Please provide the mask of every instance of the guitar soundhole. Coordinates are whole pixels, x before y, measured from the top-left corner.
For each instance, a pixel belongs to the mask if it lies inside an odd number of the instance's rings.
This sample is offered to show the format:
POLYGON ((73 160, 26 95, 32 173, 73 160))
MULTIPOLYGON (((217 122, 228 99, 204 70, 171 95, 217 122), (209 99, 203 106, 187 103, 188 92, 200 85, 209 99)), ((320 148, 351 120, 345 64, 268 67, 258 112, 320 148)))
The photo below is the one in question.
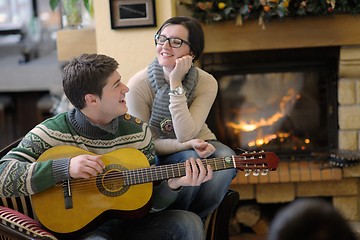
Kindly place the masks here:
POLYGON ((104 173, 97 176, 96 184, 100 192, 105 195, 111 197, 115 197, 119 196, 123 194, 128 190, 130 186, 124 186, 124 181, 125 176, 121 172, 128 169, 116 164, 110 164, 104 169, 104 173))

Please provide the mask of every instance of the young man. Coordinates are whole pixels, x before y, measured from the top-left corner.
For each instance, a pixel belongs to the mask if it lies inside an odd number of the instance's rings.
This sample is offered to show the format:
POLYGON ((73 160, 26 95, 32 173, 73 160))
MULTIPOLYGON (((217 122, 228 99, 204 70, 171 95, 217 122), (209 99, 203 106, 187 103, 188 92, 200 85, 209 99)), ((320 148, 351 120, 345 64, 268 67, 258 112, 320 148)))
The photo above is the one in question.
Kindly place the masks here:
MULTIPOLYGON (((147 124, 127 114, 125 95, 129 90, 121 81, 121 77, 117 71, 118 64, 113 58, 98 54, 84 54, 74 59, 63 69, 63 84, 64 92, 74 108, 68 112, 59 114, 41 123, 24 136, 20 144, 0 160, 0 175, 1 197, 9 197, 23 195, 30 195, 44 191, 60 182, 74 179, 91 178, 103 172, 105 165, 100 156, 120 148, 134 148, 140 150, 147 158, 152 166, 155 161, 154 146, 151 134, 147 124), (46 150, 61 145, 74 146, 95 154, 83 154, 70 158, 54 159, 43 161, 36 161, 46 150)), ((127 220, 110 219, 94 230, 83 235, 80 239, 116 239, 120 236, 125 239, 205 239, 202 221, 198 216, 190 212, 178 210, 163 210, 177 199, 178 190, 183 186, 198 186, 212 178, 213 173, 211 167, 205 168, 199 159, 189 159, 185 165, 185 176, 162 181, 154 187, 152 211, 144 217, 127 220)), ((99 202, 99 206, 105 203, 99 202)))

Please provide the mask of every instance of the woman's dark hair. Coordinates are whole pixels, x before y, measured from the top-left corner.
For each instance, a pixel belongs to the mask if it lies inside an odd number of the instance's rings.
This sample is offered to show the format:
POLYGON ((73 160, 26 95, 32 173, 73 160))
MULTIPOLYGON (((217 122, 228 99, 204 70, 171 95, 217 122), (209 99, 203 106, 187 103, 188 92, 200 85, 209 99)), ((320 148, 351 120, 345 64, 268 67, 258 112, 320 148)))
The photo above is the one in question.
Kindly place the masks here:
POLYGON ((107 80, 110 75, 114 73, 117 69, 119 64, 116 60, 108 56, 99 54, 83 54, 78 57, 71 60, 63 69, 63 86, 64 92, 67 97, 74 107, 81 109, 85 107, 85 94, 93 94, 98 95, 101 99, 102 95, 103 87, 107 84, 107 80))
POLYGON ((181 25, 185 27, 188 31, 189 35, 190 48, 194 55, 194 60, 192 61, 198 60, 202 53, 203 53, 204 47, 204 33, 202 28, 199 22, 195 19, 190 17, 182 16, 176 16, 178 17, 173 17, 164 22, 162 25, 156 33, 156 34, 160 34, 163 29, 164 28, 169 25, 181 25))

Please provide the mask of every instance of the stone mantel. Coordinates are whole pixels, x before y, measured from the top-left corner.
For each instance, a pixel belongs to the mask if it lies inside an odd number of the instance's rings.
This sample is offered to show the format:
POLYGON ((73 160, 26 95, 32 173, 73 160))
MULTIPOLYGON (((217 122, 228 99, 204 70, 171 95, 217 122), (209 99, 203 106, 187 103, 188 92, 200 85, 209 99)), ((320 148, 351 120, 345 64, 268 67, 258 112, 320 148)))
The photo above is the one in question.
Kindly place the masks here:
POLYGON ((265 30, 260 27, 257 21, 253 20, 245 21, 242 26, 236 26, 234 20, 216 23, 208 25, 203 25, 205 36, 205 53, 216 52, 244 51, 251 50, 263 50, 289 48, 316 47, 327 46, 343 46, 360 45, 360 15, 349 15, 339 15, 318 17, 288 18, 282 20, 274 19, 265 24, 265 30))

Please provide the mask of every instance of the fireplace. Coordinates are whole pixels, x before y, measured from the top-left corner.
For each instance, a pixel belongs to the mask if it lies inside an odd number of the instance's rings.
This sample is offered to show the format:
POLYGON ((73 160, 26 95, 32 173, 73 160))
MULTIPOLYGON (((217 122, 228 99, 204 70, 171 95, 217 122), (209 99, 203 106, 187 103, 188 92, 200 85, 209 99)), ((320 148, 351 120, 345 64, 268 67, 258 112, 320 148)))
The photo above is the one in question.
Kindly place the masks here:
POLYGON ((236 151, 255 151, 262 150, 273 151, 283 158, 297 158, 304 157, 309 158, 315 152, 325 152, 338 147, 338 110, 337 91, 338 81, 339 47, 311 47, 304 48, 208 53, 204 54, 201 60, 201 65, 204 70, 212 74, 218 80, 219 88, 218 95, 209 116, 207 123, 221 141, 232 147, 236 151))
MULTIPOLYGON (((242 26, 236 27, 232 21, 203 25, 205 36, 205 53, 199 64, 216 77, 220 84, 223 76, 240 75, 245 73, 258 74, 273 72, 283 73, 290 72, 302 72, 307 69, 327 65, 337 64, 327 72, 334 73, 332 80, 326 80, 327 86, 319 84, 319 88, 326 88, 324 99, 325 105, 320 108, 328 114, 324 119, 329 130, 324 138, 327 144, 321 144, 315 148, 321 149, 333 148, 355 150, 360 149, 360 58, 360 29, 352 27, 360 23, 360 18, 347 15, 337 15, 329 17, 300 18, 294 19, 288 18, 283 21, 271 21, 266 27, 266 31, 259 28, 256 21, 248 21, 242 26), (288 67, 282 71, 278 70, 280 65, 288 67)), ((298 161, 286 161, 284 156, 280 156, 280 162, 277 171, 271 171, 268 175, 252 176, 245 176, 240 170, 229 187, 239 192, 241 201, 255 201, 259 204, 274 204, 291 202, 300 197, 330 197, 334 206, 341 211, 349 221, 359 221, 360 217, 359 198, 359 189, 360 165, 345 168, 329 167, 323 164, 327 160, 315 161, 312 157, 309 162, 307 157, 298 161)), ((223 122, 223 108, 220 96, 224 94, 219 88, 219 93, 207 121, 212 130, 216 132, 218 138, 230 145, 238 152, 240 147, 238 142, 234 143, 228 138, 227 129, 223 122)), ((293 151, 300 157, 299 151, 293 151)))

